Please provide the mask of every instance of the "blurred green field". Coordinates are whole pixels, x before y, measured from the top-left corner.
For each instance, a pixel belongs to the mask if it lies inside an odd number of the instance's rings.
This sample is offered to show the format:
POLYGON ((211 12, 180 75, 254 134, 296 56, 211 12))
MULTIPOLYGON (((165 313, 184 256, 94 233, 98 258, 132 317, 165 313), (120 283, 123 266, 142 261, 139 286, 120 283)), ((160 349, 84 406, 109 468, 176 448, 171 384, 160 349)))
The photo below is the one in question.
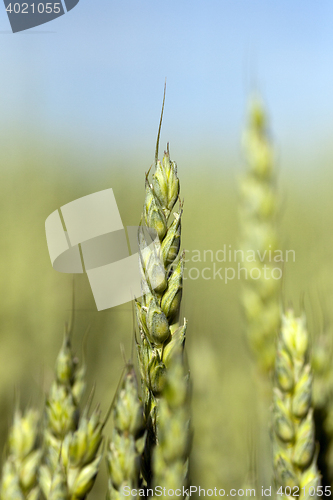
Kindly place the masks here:
MULTIPOLYGON (((63 204, 85 195, 111 187, 114 191, 124 225, 135 225, 139 222, 144 196, 144 175, 152 159, 134 156, 129 165, 120 151, 117 158, 111 156, 98 157, 90 168, 86 168, 87 159, 71 154, 60 146, 49 150, 16 152, 3 158, 0 191, 0 274, 0 448, 4 445, 16 398, 20 400, 22 408, 28 405, 42 406, 45 393, 52 379, 54 362, 62 341, 64 323, 70 317, 72 280, 70 276, 52 270, 46 244, 44 224, 48 215, 63 204)), ((205 280, 200 277, 196 280, 186 279, 184 289, 182 315, 188 317, 187 351, 193 386, 193 422, 194 434, 192 464, 193 483, 206 488, 230 488, 243 486, 248 469, 251 443, 256 443, 255 424, 258 407, 251 358, 246 345, 239 299, 241 281, 235 280, 225 283, 220 280, 205 280)), ((333 198, 331 194, 332 176, 329 168, 333 158, 327 156, 319 169, 317 165, 300 175, 300 168, 293 169, 292 158, 287 158, 279 166, 279 190, 281 197, 281 216, 279 221, 282 249, 295 249, 296 261, 285 265, 283 282, 283 299, 286 306, 291 302, 298 313, 305 307, 312 334, 322 327, 323 317, 332 319, 333 282, 332 235, 333 198)), ((183 248, 218 251, 225 244, 237 249, 238 233, 237 211, 238 207, 237 176, 241 171, 243 161, 217 156, 208 164, 204 152, 177 161, 182 196, 185 200, 183 224, 183 248)), ((124 345, 127 356, 131 355, 133 336, 132 307, 128 304, 97 313, 86 275, 77 275, 75 279, 76 293, 74 343, 77 354, 81 356, 84 334, 89 326, 86 350, 88 386, 87 395, 95 384, 95 400, 105 413, 113 397, 123 366, 120 345, 124 345)), ((91 496, 92 500, 104 498, 106 487, 106 469, 104 464, 91 496)), ((108 423, 106 434, 111 436, 112 422, 108 423)), ((202 262, 194 265, 200 269, 210 264, 202 262)), ((171 144, 171 159, 179 160, 174 157, 171 144)))

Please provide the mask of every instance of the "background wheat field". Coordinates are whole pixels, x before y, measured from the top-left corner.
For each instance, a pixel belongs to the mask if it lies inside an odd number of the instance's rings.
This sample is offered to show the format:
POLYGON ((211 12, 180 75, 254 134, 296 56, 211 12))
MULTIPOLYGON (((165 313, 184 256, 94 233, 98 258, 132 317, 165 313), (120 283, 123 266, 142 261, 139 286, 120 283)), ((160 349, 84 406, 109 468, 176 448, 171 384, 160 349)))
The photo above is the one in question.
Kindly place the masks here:
MULTIPOLYGON (((52 381, 54 362, 62 342, 64 322, 70 317, 72 282, 70 276, 53 271, 49 260, 44 231, 44 220, 54 209, 71 200, 112 186, 117 200, 124 225, 134 225, 140 217, 144 192, 144 174, 150 163, 134 156, 130 168, 122 162, 121 153, 116 161, 111 156, 99 157, 100 171, 81 170, 84 158, 77 157, 75 169, 66 168, 66 153, 60 150, 57 159, 44 150, 41 156, 30 153, 24 157, 24 162, 8 164, 1 183, 1 336, 0 391, 1 417, 0 446, 4 445, 8 426, 11 421, 15 397, 19 397, 22 407, 33 405, 41 408, 45 391, 52 381), (62 164, 55 172, 43 172, 43 162, 62 164)), ((207 280, 201 278, 185 280, 182 315, 188 317, 189 327, 186 346, 193 386, 193 417, 194 437, 192 457, 192 481, 202 487, 239 488, 244 484, 257 436, 255 432, 259 398, 254 385, 252 361, 246 343, 239 299, 241 282, 235 279, 226 284, 219 279, 207 280)), ((298 312, 306 310, 311 334, 320 330, 324 320, 331 321, 333 272, 331 220, 333 209, 330 190, 331 174, 329 169, 332 158, 325 157, 326 171, 322 170, 314 183, 290 174, 290 158, 280 162, 279 190, 282 202, 279 225, 282 247, 295 250, 295 262, 285 263, 283 283, 283 299, 286 306, 292 303, 298 312)), ((203 154, 178 161, 182 194, 184 198, 183 247, 189 251, 220 250, 226 245, 238 248, 238 198, 236 176, 242 168, 241 154, 238 165, 228 158, 207 162, 203 154), (220 163, 229 164, 227 169, 220 168, 220 163)), ((105 413, 113 397, 123 366, 120 344, 124 345, 127 356, 131 356, 133 337, 133 317, 131 305, 127 304, 101 312, 97 312, 86 275, 76 275, 74 346, 80 357, 85 333, 90 326, 86 342, 88 392, 96 384, 95 399, 105 413)), ((106 471, 103 465, 91 498, 101 498, 105 492, 106 471)), ((191 263, 200 270, 210 263, 191 263)), ((105 433, 111 435, 111 422, 105 433)))

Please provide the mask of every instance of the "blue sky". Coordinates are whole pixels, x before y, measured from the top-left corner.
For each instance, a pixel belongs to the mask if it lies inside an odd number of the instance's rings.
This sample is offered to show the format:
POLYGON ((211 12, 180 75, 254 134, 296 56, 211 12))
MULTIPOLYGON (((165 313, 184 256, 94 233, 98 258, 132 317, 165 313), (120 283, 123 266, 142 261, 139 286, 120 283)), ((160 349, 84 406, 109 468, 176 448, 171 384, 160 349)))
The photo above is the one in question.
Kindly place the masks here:
POLYGON ((80 0, 79 4, 70 12, 52 22, 26 32, 11 35, 5 8, 0 5, 0 45, 1 79, 0 121, 2 131, 17 128, 65 141, 69 144, 121 153, 122 149, 139 147, 146 152, 155 139, 165 77, 167 77, 167 97, 163 137, 187 151, 236 147, 243 122, 246 99, 252 89, 258 87, 269 109, 275 138, 283 147, 305 152, 329 141, 333 133, 333 5, 331 0, 293 0, 205 0, 152 1, 142 0, 80 0))

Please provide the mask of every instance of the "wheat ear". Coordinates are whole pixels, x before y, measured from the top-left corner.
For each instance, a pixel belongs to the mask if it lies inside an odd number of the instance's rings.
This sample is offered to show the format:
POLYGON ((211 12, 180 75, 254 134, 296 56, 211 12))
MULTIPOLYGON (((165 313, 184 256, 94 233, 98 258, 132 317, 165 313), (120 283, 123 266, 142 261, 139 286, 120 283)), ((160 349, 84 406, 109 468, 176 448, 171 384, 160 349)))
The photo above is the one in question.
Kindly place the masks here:
POLYGON ((38 482, 38 470, 41 460, 42 452, 39 446, 39 437, 40 415, 36 410, 30 409, 26 411, 24 415, 17 409, 15 412, 13 423, 10 429, 7 446, 8 451, 8 455, 3 466, 1 479, 0 496, 0 500, 38 500, 40 493, 38 482))
POLYGON ((315 430, 311 403, 312 395, 312 377, 311 368, 308 359, 308 334, 305 322, 305 317, 296 318, 292 310, 289 310, 282 318, 281 332, 278 340, 275 370, 275 381, 273 405, 273 448, 274 456, 273 463, 277 490, 282 487, 282 492, 287 496, 298 495, 302 498, 308 498, 316 489, 320 478, 316 464, 315 441, 315 430), (311 491, 312 486, 315 490, 311 491))
POLYGON ((156 147, 155 160, 155 169, 150 182, 148 173, 146 177, 146 188, 144 209, 138 236, 142 287, 142 302, 135 302, 140 335, 140 340, 137 345, 140 372, 143 383, 143 392, 144 412, 146 420, 147 436, 144 457, 143 474, 148 486, 152 484, 151 453, 156 441, 156 418, 158 411, 158 401, 161 397, 166 382, 167 366, 166 358, 171 357, 175 347, 184 346, 186 327, 186 320, 183 326, 179 327, 179 314, 182 295, 184 264, 184 255, 180 256, 182 204, 179 200, 179 210, 173 213, 173 220, 169 218, 179 197, 179 182, 176 163, 170 160, 169 145, 164 155, 161 163, 158 159, 158 150, 164 103, 163 102, 161 118, 156 147))
POLYGON ((247 323, 247 335, 249 344, 254 353, 261 371, 271 372, 274 366, 275 352, 275 341, 280 323, 280 305, 279 301, 280 285, 280 280, 272 278, 272 268, 278 265, 272 261, 273 252, 277 247, 276 219, 277 201, 275 183, 273 150, 268 136, 266 115, 261 104, 258 100, 252 100, 250 109, 248 126, 243 138, 243 143, 247 165, 247 170, 240 183, 241 208, 240 217, 242 240, 241 246, 243 258, 240 264, 243 268, 240 273, 244 279, 242 302, 247 323), (258 269, 261 273, 258 279, 258 269))
POLYGON ((60 454, 65 439, 69 434, 77 429, 79 418, 79 403, 85 387, 84 377, 85 373, 85 365, 79 367, 77 358, 73 355, 70 334, 66 326, 63 344, 56 361, 55 370, 55 379, 53 382, 47 398, 45 408, 44 439, 44 451, 43 464, 40 469, 40 485, 45 497, 47 498, 51 489, 52 480, 55 473, 58 468, 60 454))
POLYGON ((128 488, 128 494, 139 486, 141 458, 145 441, 143 411, 143 407, 139 399, 137 381, 133 366, 128 364, 125 375, 117 395, 113 411, 114 428, 112 438, 108 446, 107 457, 107 463, 109 479, 108 486, 108 500, 114 500, 121 498, 126 498, 124 487, 128 488))

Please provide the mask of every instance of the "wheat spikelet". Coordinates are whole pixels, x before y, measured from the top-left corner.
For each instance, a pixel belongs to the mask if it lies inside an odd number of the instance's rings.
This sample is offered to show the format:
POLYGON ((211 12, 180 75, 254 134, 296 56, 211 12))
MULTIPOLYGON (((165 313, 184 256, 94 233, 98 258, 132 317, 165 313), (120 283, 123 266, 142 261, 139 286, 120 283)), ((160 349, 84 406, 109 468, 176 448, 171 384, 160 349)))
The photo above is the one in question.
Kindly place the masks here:
POLYGON ((126 486, 130 491, 137 488, 140 484, 140 474, 141 456, 145 441, 143 412, 143 408, 138 395, 137 382, 133 366, 129 365, 126 372, 115 403, 113 411, 114 427, 112 438, 109 444, 107 454, 107 462, 109 479, 108 488, 108 499, 111 500, 127 497, 123 493, 126 486))
POLYGON ((39 435, 40 417, 38 411, 31 409, 27 410, 24 415, 17 409, 15 412, 12 427, 10 428, 7 446, 8 452, 6 460, 3 466, 1 479, 0 496, 0 500, 38 500, 40 497, 40 492, 38 484, 38 470, 41 460, 42 452, 39 446, 39 435))
POLYGON ((66 435, 61 450, 61 462, 65 475, 69 499, 74 500, 85 499, 93 486, 98 472, 103 453, 101 450, 101 446, 103 438, 102 434, 105 422, 101 422, 99 409, 96 409, 89 418, 87 407, 80 418, 77 430, 66 435))
POLYGON ((68 500, 68 490, 67 486, 66 475, 63 467, 59 459, 56 469, 52 478, 52 481, 50 486, 48 495, 47 500, 68 500))
POLYGON ((280 322, 280 306, 279 302, 280 280, 272 277, 272 269, 277 266, 277 262, 272 262, 272 256, 277 248, 277 237, 275 220, 277 209, 277 203, 273 165, 274 165, 273 153, 267 130, 267 120, 262 105, 258 100, 253 100, 251 104, 248 127, 245 133, 243 142, 247 164, 247 172, 242 178, 240 184, 241 207, 240 216, 242 239, 241 247, 244 256, 240 264, 245 268, 241 272, 244 282, 242 297, 242 302, 247 324, 247 335, 249 344, 253 351, 261 370, 268 373, 273 369, 275 354, 275 341, 280 322))
POLYGON ((315 441, 315 430, 311 403, 312 391, 312 375, 310 366, 308 362, 308 335, 305 323, 305 317, 295 318, 293 311, 289 310, 282 318, 282 327, 278 342, 275 369, 275 383, 273 405, 273 445, 274 457, 273 462, 277 490, 281 487, 286 496, 298 493, 301 498, 306 498, 311 495, 310 487, 316 488, 319 483, 319 475, 316 464, 315 441))

